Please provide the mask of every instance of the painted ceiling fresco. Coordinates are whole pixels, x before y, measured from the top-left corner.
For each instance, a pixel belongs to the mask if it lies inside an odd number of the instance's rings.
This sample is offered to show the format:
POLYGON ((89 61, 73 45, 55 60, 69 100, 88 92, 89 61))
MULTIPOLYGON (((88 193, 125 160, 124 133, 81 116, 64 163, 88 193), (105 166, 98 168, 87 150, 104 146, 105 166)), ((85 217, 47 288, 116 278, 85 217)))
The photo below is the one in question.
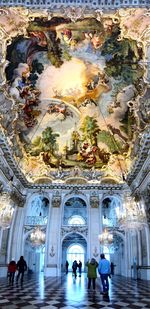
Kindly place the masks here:
POLYGON ((3 105, 1 105, 1 123, 9 140, 15 157, 22 171, 30 181, 36 181, 40 178, 55 180, 78 176, 96 177, 95 175, 111 177, 118 180, 128 173, 135 154, 132 153, 133 144, 149 123, 149 94, 146 80, 147 70, 144 60, 146 56, 146 50, 147 30, 150 24, 150 18, 145 9, 123 10, 112 15, 104 14, 97 18, 93 16, 86 16, 81 19, 74 21, 58 14, 50 18, 39 13, 35 16, 25 14, 23 9, 18 12, 12 8, 0 16, 0 25, 8 35, 5 47, 5 61, 4 70, 5 82, 1 90, 7 99, 11 99, 7 105, 7 113, 3 114, 3 105))

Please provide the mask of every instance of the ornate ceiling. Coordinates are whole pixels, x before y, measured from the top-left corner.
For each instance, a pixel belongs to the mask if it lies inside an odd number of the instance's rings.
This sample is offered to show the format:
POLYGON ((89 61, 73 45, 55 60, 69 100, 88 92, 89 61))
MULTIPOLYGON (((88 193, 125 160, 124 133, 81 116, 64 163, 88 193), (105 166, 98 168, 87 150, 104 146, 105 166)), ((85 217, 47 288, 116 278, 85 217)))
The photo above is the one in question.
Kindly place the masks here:
POLYGON ((1 9, 0 22, 1 69, 0 80, 0 115, 1 131, 9 148, 8 153, 16 162, 16 168, 21 170, 27 180, 33 183, 45 183, 62 182, 69 183, 102 182, 120 183, 129 172, 136 158, 135 147, 149 126, 150 116, 150 105, 148 61, 150 54, 150 18, 148 9, 121 9, 112 13, 92 12, 78 16, 65 14, 61 11, 53 12, 38 10, 34 11, 21 8, 1 9))

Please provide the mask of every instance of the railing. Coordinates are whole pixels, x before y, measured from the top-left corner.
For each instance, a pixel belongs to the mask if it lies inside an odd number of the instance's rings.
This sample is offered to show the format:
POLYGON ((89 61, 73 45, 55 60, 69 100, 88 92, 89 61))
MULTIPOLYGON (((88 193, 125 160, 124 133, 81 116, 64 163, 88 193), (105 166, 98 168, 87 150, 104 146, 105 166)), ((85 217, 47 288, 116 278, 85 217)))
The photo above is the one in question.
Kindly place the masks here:
POLYGON ((150 266, 145 266, 147 265, 143 266, 145 265, 141 266, 143 265, 139 266, 141 265, 132 265, 131 268, 131 277, 132 277, 136 280, 137 280, 141 279, 141 275, 140 270, 149 270, 150 268, 150 266), (133 270, 133 274, 132 272, 133 270))
POLYGON ((150 266, 137 266, 137 270, 140 269, 150 269, 150 266))
POLYGON ((29 8, 57 9, 63 6, 68 7, 68 6, 75 7, 87 7, 93 9, 103 8, 104 9, 113 9, 121 7, 146 7, 144 6, 150 7, 150 3, 149 0, 0 0, 0 6, 23 6, 29 8))
POLYGON ((43 225, 47 225, 47 216, 27 216, 25 221, 25 225, 34 226, 41 225, 39 226, 43 225))

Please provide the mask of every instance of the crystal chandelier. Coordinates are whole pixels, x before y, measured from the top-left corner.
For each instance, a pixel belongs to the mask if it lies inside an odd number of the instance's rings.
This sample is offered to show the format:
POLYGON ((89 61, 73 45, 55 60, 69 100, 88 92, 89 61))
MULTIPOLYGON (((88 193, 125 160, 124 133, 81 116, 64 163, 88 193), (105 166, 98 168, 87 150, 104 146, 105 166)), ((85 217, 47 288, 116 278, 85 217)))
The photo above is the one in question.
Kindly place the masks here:
POLYGON ((107 245, 112 244, 113 240, 113 234, 109 233, 109 231, 105 229, 104 232, 103 232, 98 236, 100 244, 105 245, 107 245))
POLYGON ((6 192, 4 193, 0 196, 0 226, 2 229, 6 229, 10 227, 11 223, 14 210, 13 205, 10 204, 12 203, 9 193, 6 192))
POLYGON ((146 217, 144 211, 145 210, 140 209, 139 205, 135 201, 131 196, 126 196, 125 198, 124 209, 122 213, 121 215, 120 213, 119 224, 120 229, 125 230, 133 230, 142 229, 144 225, 145 223, 146 225, 146 217))
POLYGON ((120 222, 120 230, 141 230, 143 227, 144 223, 145 223, 143 219, 141 220, 138 216, 137 220, 136 218, 134 219, 129 218, 121 219, 120 222))
POLYGON ((30 240, 33 246, 38 246, 36 247, 43 245, 45 242, 45 233, 39 228, 41 227, 36 227, 33 232, 32 232, 30 236, 30 240))

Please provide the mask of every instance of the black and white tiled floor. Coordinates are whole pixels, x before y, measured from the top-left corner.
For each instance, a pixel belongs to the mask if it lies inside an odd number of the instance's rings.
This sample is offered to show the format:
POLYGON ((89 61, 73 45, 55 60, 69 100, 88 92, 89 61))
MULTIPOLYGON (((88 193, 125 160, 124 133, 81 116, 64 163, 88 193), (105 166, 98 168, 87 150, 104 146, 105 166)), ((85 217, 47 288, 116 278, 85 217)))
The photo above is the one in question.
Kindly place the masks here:
POLYGON ((109 296, 104 296, 100 294, 100 279, 97 277, 96 290, 87 290, 87 281, 86 274, 82 274, 81 278, 77 276, 76 280, 73 278, 71 272, 67 275, 62 275, 62 277, 44 278, 42 274, 34 276, 36 275, 25 276, 23 285, 14 283, 13 285, 9 285, 6 278, 0 278, 0 309, 15 309, 19 308, 28 309, 34 309, 39 308, 46 309, 50 308, 51 309, 78 309, 86 308, 90 309, 94 308, 111 309, 126 309, 124 308, 133 309, 143 309, 150 308, 150 281, 138 280, 139 281, 118 276, 114 276, 110 281, 110 287, 109 296))

